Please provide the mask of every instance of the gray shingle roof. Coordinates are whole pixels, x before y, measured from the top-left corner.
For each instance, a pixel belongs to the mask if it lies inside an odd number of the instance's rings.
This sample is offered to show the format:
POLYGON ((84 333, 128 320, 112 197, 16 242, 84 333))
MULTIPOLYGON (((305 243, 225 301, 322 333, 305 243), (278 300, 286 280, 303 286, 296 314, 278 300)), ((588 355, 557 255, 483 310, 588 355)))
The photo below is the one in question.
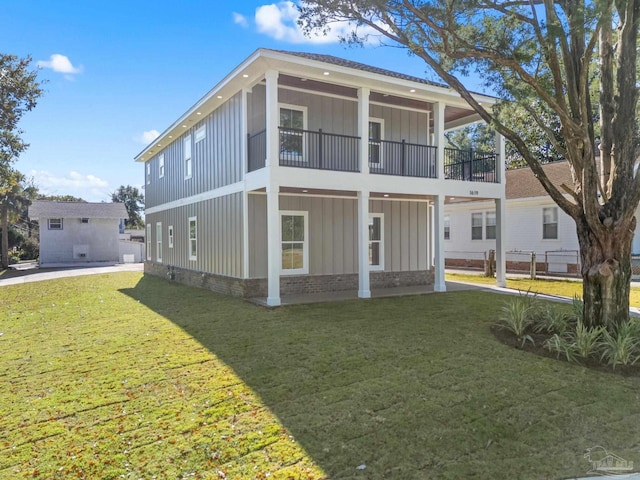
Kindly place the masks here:
MULTIPOLYGON (((549 196, 529 167, 506 170, 506 198, 510 199, 540 197, 549 196)), ((562 184, 573 187, 573 182, 570 167, 567 161, 561 161, 541 165, 552 184, 560 189, 562 184)))
POLYGON ((36 220, 40 218, 97 218, 120 219, 129 218, 124 203, 102 203, 80 202, 63 202, 35 200, 29 208, 29 216, 31 220, 36 220))

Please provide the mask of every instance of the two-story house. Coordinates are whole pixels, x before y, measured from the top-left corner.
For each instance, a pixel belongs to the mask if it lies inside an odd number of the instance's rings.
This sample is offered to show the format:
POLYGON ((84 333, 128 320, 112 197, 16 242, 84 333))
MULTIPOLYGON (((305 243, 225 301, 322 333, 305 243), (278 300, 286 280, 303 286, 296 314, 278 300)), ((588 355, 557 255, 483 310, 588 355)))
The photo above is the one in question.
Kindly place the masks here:
MULTIPOLYGON (((504 257, 501 249, 505 194, 502 137, 496 136, 497 153, 475 155, 445 148, 445 132, 480 120, 476 113, 448 86, 326 55, 259 49, 231 72, 135 158, 145 164, 147 261, 144 272, 170 277, 186 283, 246 297, 266 297, 268 305, 279 305, 283 294, 357 289, 359 298, 371 297, 371 289, 407 285, 432 285, 435 291, 444 291, 444 204, 447 196, 489 199, 495 203, 498 250, 498 283, 504 284, 504 257)), ((477 94, 476 98, 490 110, 495 98, 477 94)))

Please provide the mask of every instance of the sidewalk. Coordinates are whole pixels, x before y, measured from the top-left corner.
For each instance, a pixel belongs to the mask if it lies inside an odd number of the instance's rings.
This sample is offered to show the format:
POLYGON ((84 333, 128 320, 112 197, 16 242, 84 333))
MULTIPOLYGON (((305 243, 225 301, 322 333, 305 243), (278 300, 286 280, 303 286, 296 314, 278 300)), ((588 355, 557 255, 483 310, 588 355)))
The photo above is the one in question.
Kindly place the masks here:
POLYGON ((0 287, 6 286, 48 280, 60 278, 109 273, 128 271, 143 272, 143 263, 129 263, 127 264, 110 264, 90 265, 81 267, 75 266, 66 267, 46 268, 41 269, 33 265, 27 268, 22 264, 17 265, 14 272, 9 273, 8 279, 0 275, 0 287))

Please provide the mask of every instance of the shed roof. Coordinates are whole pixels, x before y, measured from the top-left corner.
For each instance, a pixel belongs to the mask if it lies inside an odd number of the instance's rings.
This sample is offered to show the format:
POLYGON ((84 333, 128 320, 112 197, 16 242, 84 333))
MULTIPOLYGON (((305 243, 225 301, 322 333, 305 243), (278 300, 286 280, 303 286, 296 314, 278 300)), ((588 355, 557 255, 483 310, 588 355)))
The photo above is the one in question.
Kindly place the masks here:
MULTIPOLYGON (((513 199, 549 196, 542 186, 542 185, 534 175, 532 170, 527 166, 522 168, 506 170, 506 199, 513 199)), ((570 168, 567 161, 561 161, 541 165, 552 184, 560 189, 562 184, 573 187, 573 181, 570 168)))
POLYGON ((40 218, 97 218, 118 219, 129 218, 124 203, 61 202, 54 201, 34 200, 29 209, 29 218, 36 221, 40 218))

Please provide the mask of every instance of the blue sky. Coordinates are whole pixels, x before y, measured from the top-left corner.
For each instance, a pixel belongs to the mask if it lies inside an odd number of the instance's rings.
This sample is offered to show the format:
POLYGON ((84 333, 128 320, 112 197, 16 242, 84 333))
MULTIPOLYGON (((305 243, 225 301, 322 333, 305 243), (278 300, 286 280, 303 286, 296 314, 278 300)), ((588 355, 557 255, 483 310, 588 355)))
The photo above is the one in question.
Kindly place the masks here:
POLYGON ((135 155, 229 72, 259 47, 325 53, 435 80, 420 60, 409 56, 401 49, 389 47, 346 48, 338 43, 336 37, 305 39, 295 26, 295 10, 291 2, 190 0, 179 2, 156 1, 94 2, 83 0, 0 0, 2 27, 0 31, 0 51, 20 56, 31 55, 40 68, 40 78, 46 79, 45 93, 35 110, 26 114, 20 125, 30 146, 14 166, 33 179, 42 192, 49 194, 71 194, 92 201, 108 201, 111 193, 121 184, 140 187, 143 183, 143 165, 132 161, 135 155))

